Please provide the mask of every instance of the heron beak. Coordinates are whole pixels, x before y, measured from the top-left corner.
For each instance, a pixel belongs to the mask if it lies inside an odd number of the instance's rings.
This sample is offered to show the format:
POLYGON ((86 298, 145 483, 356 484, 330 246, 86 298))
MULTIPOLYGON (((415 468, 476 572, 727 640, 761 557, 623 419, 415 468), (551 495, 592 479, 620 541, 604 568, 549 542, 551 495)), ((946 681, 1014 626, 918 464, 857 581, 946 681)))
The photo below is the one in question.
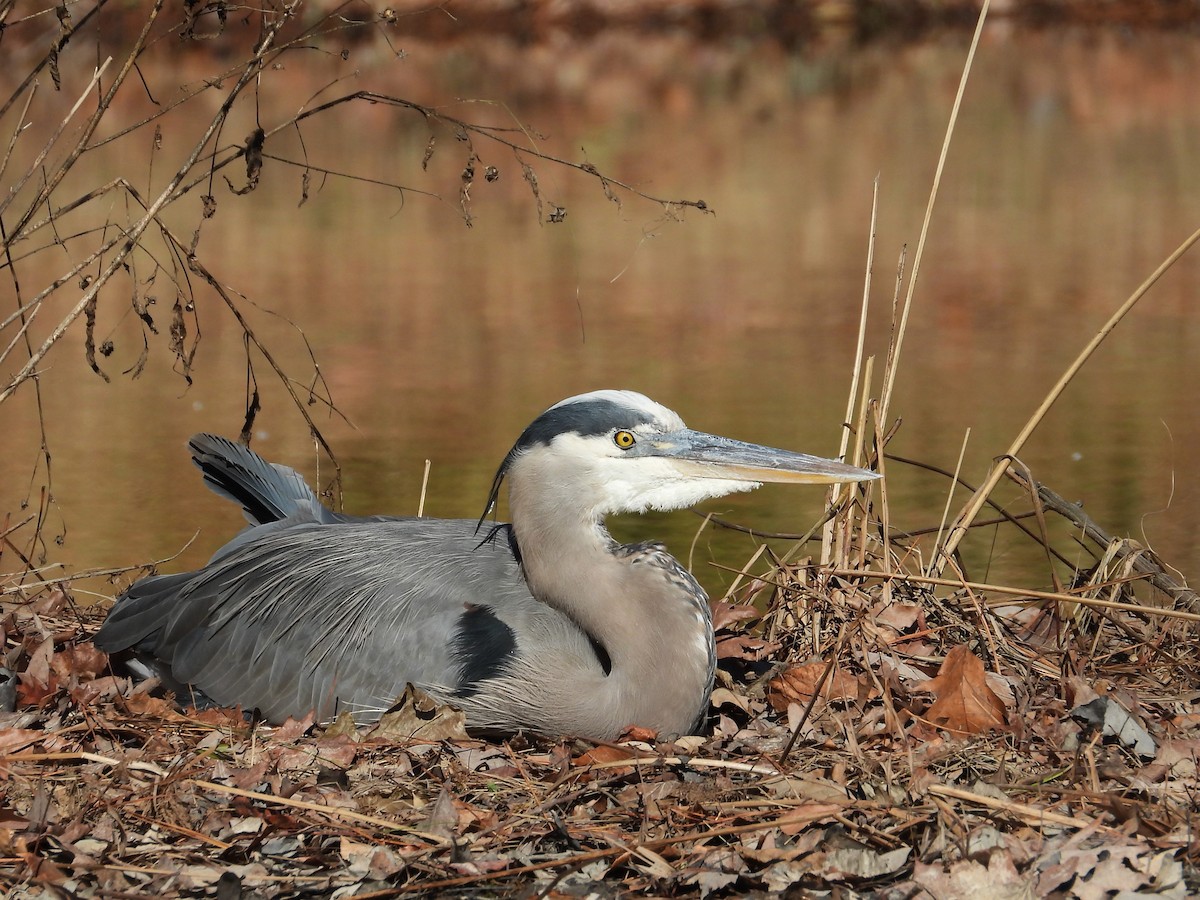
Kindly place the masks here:
POLYGON ((653 441, 652 455, 668 458, 678 463, 687 474, 702 477, 764 483, 786 483, 827 484, 876 480, 881 476, 877 473, 830 459, 757 445, 689 429, 663 436, 653 441))

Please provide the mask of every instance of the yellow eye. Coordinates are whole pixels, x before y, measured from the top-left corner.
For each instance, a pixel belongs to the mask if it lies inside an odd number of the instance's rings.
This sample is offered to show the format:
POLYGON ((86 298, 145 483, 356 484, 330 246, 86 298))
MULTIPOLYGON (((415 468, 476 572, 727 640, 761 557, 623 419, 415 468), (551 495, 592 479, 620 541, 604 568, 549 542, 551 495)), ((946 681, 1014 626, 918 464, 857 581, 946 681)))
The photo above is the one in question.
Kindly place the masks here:
POLYGON ((636 442, 635 436, 629 431, 622 430, 616 432, 613 437, 615 444, 622 449, 627 449, 633 446, 636 442))

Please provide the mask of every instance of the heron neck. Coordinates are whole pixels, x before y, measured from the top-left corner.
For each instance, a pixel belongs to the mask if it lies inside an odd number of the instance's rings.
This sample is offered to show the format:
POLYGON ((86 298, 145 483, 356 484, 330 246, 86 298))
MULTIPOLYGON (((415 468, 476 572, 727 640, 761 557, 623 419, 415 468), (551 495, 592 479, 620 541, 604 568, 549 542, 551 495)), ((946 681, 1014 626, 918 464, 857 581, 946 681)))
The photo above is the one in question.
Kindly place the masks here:
POLYGON ((705 704, 711 685, 713 636, 703 592, 684 585, 661 561, 675 562, 661 552, 652 563, 623 554, 598 517, 548 502, 540 484, 525 486, 515 480, 510 487, 510 513, 527 583, 534 597, 568 615, 604 652, 611 663, 604 697, 595 700, 610 704, 617 730, 632 724, 648 725, 664 732, 686 733, 705 704))

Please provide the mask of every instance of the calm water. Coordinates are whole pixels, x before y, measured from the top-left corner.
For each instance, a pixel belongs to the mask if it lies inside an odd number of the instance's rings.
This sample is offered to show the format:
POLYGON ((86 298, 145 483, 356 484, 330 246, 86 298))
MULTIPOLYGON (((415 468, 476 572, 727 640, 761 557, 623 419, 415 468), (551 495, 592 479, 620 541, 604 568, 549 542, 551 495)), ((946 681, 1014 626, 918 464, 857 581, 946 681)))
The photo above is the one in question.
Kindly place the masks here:
MULTIPOLYGON (((497 42, 411 48, 400 63, 370 55, 275 75, 259 99, 265 125, 293 111, 330 77, 360 71, 352 85, 410 97, 478 121, 531 124, 545 152, 594 165, 656 197, 703 199, 716 214, 664 215, 661 207, 627 195, 618 209, 590 178, 538 162, 543 199, 568 209, 563 224, 543 224, 511 151, 479 141, 480 165, 496 165, 501 179, 472 188, 474 227, 465 228, 457 198, 466 149, 443 131, 427 172, 420 165, 431 131, 420 118, 385 106, 348 106, 306 129, 303 147, 314 164, 440 194, 440 199, 335 178, 319 182, 301 207, 299 170, 268 160, 259 189, 239 198, 217 182, 218 216, 205 224, 198 253, 223 282, 245 296, 248 319, 302 389, 315 379, 309 346, 340 415, 312 406, 342 465, 348 511, 415 513, 425 459, 433 461, 425 513, 438 516, 478 516, 496 465, 530 417, 564 396, 600 387, 638 388, 679 411, 692 427, 820 454, 836 453, 862 292, 873 178, 881 180, 870 352, 885 349, 895 266, 905 244, 911 258, 967 38, 955 36, 908 47, 822 48, 797 57, 759 46, 693 47, 666 38, 633 46, 605 37, 586 47, 516 48, 497 42)), ((963 476, 977 482, 1081 347, 1130 291, 1200 223, 1200 45, 1181 37, 1094 32, 1023 35, 994 28, 977 61, 931 230, 892 411, 903 419, 891 451, 950 469, 970 428, 963 476)), ((200 429, 235 435, 242 424, 248 368, 240 331, 217 297, 195 286, 201 336, 191 388, 174 372, 166 337, 150 335, 150 361, 139 379, 120 374, 138 360, 143 331, 119 286, 102 297, 96 336, 114 341, 109 384, 88 372, 78 332, 46 362, 41 398, 53 460, 53 496, 46 561, 75 569, 127 565, 183 552, 169 569, 200 563, 240 522, 234 511, 204 491, 182 447, 200 429)), ((1110 532, 1138 536, 1185 573, 1200 573, 1200 402, 1200 250, 1171 271, 1099 351, 1022 454, 1035 476, 1085 507, 1110 532)), ((20 519, 38 457, 37 399, 28 388, 0 408, 0 511, 20 519)), ((189 132, 177 124, 150 168, 151 135, 139 132, 89 157, 59 201, 120 174, 142 187, 163 184, 189 132)), ((316 456, 305 426, 259 356, 253 366, 263 398, 255 449, 316 476, 316 456)), ((771 487, 707 507, 765 531, 805 531, 820 507, 821 491, 771 487)), ((906 530, 938 524, 946 482, 893 464, 889 476, 893 523, 906 530)), ((1048 577, 1036 551, 984 534, 969 547, 974 574, 1044 586, 1048 577)), ((693 564, 713 590, 728 578, 706 563, 746 559, 752 542, 738 534, 705 531, 693 564)), ((700 519, 680 513, 620 525, 621 536, 660 536, 686 557, 700 519)), ((41 286, 82 253, 45 250, 22 262, 23 283, 41 286)), ((171 209, 181 235, 190 236, 198 219, 198 197, 171 209)), ((303 151, 293 134, 266 149, 297 160, 303 151)), ((226 133, 243 136, 253 123, 247 106, 226 133)), ((119 201, 94 213, 118 222, 127 212, 119 201)), ((12 308, 11 285, 2 279, 0 319, 12 308)), ((209 64, 188 60, 186 77, 202 78, 209 64)), ((173 290, 158 288, 163 323, 173 290)), ((53 309, 67 309, 79 295, 68 291, 53 309)), ((5 551, 0 573, 19 567, 5 551)))

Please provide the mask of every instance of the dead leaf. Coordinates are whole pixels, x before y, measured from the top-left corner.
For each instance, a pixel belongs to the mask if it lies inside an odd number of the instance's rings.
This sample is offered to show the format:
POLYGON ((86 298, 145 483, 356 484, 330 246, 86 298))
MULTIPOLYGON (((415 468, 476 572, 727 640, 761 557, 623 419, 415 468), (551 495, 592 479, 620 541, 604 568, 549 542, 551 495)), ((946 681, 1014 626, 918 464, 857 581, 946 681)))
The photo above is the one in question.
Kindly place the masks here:
POLYGON ((887 626, 902 635, 915 630, 924 628, 923 608, 917 604, 894 602, 878 607, 872 611, 871 618, 875 624, 887 626))
POLYGON ((806 802, 795 807, 779 819, 779 830, 786 835, 795 835, 801 833, 813 824, 842 814, 843 810, 847 804, 844 800, 839 803, 806 802))
POLYGON ((67 648, 53 655, 51 662, 51 669, 64 679, 72 675, 84 678, 93 678, 107 669, 108 655, 91 644, 83 644, 78 646, 67 648))
POLYGON ((716 641, 716 656, 718 660, 739 659, 754 662, 765 658, 776 645, 761 638, 742 633, 726 635, 716 641))
POLYGON ((1143 768, 1140 773, 1142 779, 1150 783, 1162 781, 1168 778, 1175 779, 1196 779, 1198 768, 1197 762, 1200 758, 1200 740, 1176 740, 1163 742, 1153 763, 1143 768))
POLYGON ((622 733, 619 739, 621 741, 639 741, 647 743, 653 743, 657 738, 657 732, 651 729, 638 725, 629 725, 622 733))
POLYGON ((880 852, 868 847, 844 847, 825 852, 815 860, 814 872, 829 881, 838 882, 874 879, 896 872, 906 864, 911 852, 910 848, 902 847, 886 852, 880 852))
POLYGON ((33 681, 45 688, 50 685, 51 673, 51 661, 53 653, 53 640, 48 638, 43 641, 31 652, 27 666, 21 674, 23 683, 33 681))
POLYGON ((853 801, 846 788, 828 779, 822 778, 814 774, 798 774, 774 777, 770 783, 770 795, 780 799, 813 801, 817 803, 834 804, 845 806, 852 805, 853 801))
POLYGON ((755 620, 762 617, 762 612, 753 606, 746 604, 732 604, 722 601, 712 603, 712 622, 714 630, 720 630, 738 622, 755 620))
POLYGON ((783 894, 795 883, 810 876, 812 869, 808 861, 791 860, 774 863, 759 873, 759 877, 762 881, 765 888, 773 895, 783 894))
POLYGON ((1027 900, 1043 894, 1035 891, 1031 880, 1019 874, 1007 851, 998 851, 991 854, 986 867, 972 860, 960 860, 951 864, 948 871, 938 864, 926 864, 918 860, 914 868, 913 879, 935 900, 957 900, 964 897, 985 897, 997 900, 1027 900))
POLYGON ((594 747, 572 759, 571 764, 578 767, 636 759, 636 754, 622 747, 604 744, 594 747))
POLYGON ((375 881, 386 879, 406 869, 406 864, 400 856, 388 847, 357 841, 342 835, 340 841, 339 854, 348 865, 353 874, 375 881))
POLYGON ((159 718, 172 721, 183 721, 187 718, 180 714, 172 704, 166 700, 146 693, 139 693, 135 692, 125 699, 124 703, 129 713, 139 715, 159 718))
POLYGON ((951 649, 947 655, 937 676, 921 687, 937 695, 937 699, 925 713, 924 718, 939 727, 961 734, 979 734, 992 730, 1005 728, 1007 724, 1005 705, 988 684, 983 663, 964 643, 951 649))
POLYGON ((315 724, 315 715, 312 711, 299 719, 290 717, 275 730, 275 739, 279 741, 295 741, 309 733, 315 724))
POLYGON ((324 728, 323 735, 326 737, 332 737, 342 735, 347 735, 353 738, 358 736, 358 726, 354 719, 353 714, 348 710, 341 711, 333 722, 324 728))
POLYGON ((25 707, 40 707, 58 693, 58 678, 52 673, 43 681, 22 672, 18 677, 18 683, 16 687, 16 701, 18 705, 25 707))
POLYGON ((702 899, 715 891, 721 890, 735 883, 747 869, 745 862, 739 854, 732 850, 723 848, 706 853, 698 865, 693 866, 685 881, 696 886, 699 890, 699 895, 702 899))
MULTIPOLYGON (((827 663, 817 661, 788 669, 770 682, 768 690, 768 700, 777 713, 786 711, 790 703, 807 704, 811 699, 827 667, 827 663)), ((869 685, 840 667, 835 667, 829 674, 821 688, 821 698, 825 700, 858 701, 865 700, 869 692, 869 685)))
POLYGON ((0 733, 0 753, 7 754, 15 752, 46 737, 46 732, 38 729, 1 728, 0 733))
POLYGON ((66 873, 53 862, 33 852, 22 853, 26 873, 28 878, 37 883, 61 885, 68 879, 66 873))
POLYGON ((710 705, 715 708, 728 704, 732 705, 747 713, 750 713, 750 699, 744 695, 736 693, 724 687, 718 687, 713 690, 710 699, 710 705))
POLYGON ((1122 746, 1130 747, 1142 757, 1153 758, 1157 752, 1156 743, 1140 722, 1114 699, 1110 697, 1098 697, 1090 702, 1072 709, 1070 713, 1071 717, 1101 731, 1102 737, 1115 737, 1122 746))
POLYGON ((36 616, 53 617, 58 615, 66 608, 68 599, 62 587, 55 587, 32 604, 31 610, 36 616))
POLYGON ((395 741, 422 740, 432 741, 453 740, 467 740, 464 714, 450 706, 439 706, 432 697, 410 684, 390 711, 382 716, 376 725, 369 730, 368 735, 373 738, 383 738, 395 741))
POLYGON ((459 812, 453 796, 448 788, 443 786, 434 803, 430 806, 425 819, 420 827, 422 831, 448 838, 453 838, 456 834, 459 822, 459 812))

